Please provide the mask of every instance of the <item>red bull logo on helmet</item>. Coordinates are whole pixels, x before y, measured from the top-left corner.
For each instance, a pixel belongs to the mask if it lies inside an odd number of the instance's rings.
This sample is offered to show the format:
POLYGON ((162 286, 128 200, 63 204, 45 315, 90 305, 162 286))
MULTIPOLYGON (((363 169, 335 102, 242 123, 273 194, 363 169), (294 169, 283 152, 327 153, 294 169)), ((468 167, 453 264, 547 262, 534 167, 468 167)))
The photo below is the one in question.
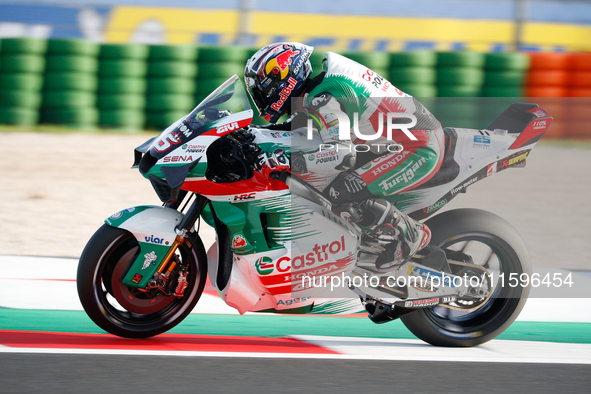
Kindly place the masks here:
POLYGON ((268 75, 272 73, 276 74, 279 73, 282 80, 287 76, 289 71, 289 67, 292 63, 292 58, 300 53, 300 50, 295 50, 290 46, 284 44, 284 49, 287 49, 283 53, 268 61, 266 65, 265 70, 268 75))
POLYGON ((294 51, 291 47, 287 46, 283 46, 286 50, 286 51, 276 57, 277 62, 282 71, 286 69, 292 62, 292 58, 296 55, 300 53, 300 50, 296 50, 294 51))

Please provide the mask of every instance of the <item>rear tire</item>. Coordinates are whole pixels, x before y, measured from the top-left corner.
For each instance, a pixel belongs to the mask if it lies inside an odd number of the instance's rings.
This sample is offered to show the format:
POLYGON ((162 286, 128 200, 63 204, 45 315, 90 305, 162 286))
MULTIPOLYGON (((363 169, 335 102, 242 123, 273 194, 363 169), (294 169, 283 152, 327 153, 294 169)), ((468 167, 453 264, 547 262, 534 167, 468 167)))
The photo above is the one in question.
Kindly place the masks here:
POLYGON ((79 262, 77 277, 77 287, 80 300, 87 314, 98 326, 115 335, 128 338, 147 338, 167 331, 182 321, 192 310, 198 301, 204 289, 207 273, 207 262, 204 248, 201 241, 197 235, 191 236, 174 253, 181 263, 188 263, 188 285, 182 298, 171 298, 154 289, 146 293, 124 285, 120 282, 139 253, 139 246, 134 236, 126 230, 103 225, 93 236, 85 247, 79 262), (120 304, 135 304, 135 313, 128 311, 120 304), (116 298, 126 294, 132 301, 124 300, 120 303, 116 298), (155 305, 147 307, 148 303, 155 305))
MULTIPOLYGON (((436 346, 465 347, 476 346, 496 337, 509 327, 524 307, 530 290, 529 286, 510 287, 507 283, 509 273, 525 273, 531 278, 531 265, 525 244, 515 229, 503 219, 487 211, 472 209, 459 209, 442 213, 430 219, 426 223, 432 231, 431 243, 442 248, 453 248, 453 245, 466 245, 470 242, 475 242, 477 247, 488 247, 492 252, 482 265, 490 271, 505 275, 505 286, 501 287, 496 277, 490 299, 473 311, 458 311, 440 306, 424 308, 401 317, 404 324, 411 332, 424 341, 436 346)), ((478 264, 478 258, 473 260, 478 264)))

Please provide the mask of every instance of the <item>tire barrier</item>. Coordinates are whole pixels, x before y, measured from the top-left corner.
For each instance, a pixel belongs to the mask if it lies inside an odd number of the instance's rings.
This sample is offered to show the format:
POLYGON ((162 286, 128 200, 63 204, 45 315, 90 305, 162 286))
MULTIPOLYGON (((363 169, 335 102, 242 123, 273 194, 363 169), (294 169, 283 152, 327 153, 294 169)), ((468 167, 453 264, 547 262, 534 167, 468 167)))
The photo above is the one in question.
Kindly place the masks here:
POLYGON ((140 44, 103 44, 100 49, 99 56, 98 88, 97 93, 97 107, 99 111, 98 123, 102 127, 133 131, 145 128, 145 111, 147 83, 146 75, 148 71, 147 60, 149 53, 149 46, 140 44))
POLYGON ((149 45, 146 99, 145 104, 146 128, 163 129, 181 117, 189 113, 197 104, 194 99, 195 85, 195 79, 199 69, 197 61, 199 50, 197 46, 191 45, 176 45, 172 46, 160 45, 149 45))
POLYGON ((437 52, 437 88, 439 97, 479 97, 484 79, 484 73, 483 69, 485 58, 483 53, 468 51, 461 51, 457 52, 437 52))
MULTIPOLYGON (((237 73, 242 79, 245 61, 260 48, 183 45, 99 44, 77 39, 59 39, 7 38, 0 40, 0 124, 33 125, 40 119, 44 123, 57 123, 75 127, 102 127, 141 130, 146 127, 161 129, 187 113, 230 76, 237 73)), ((388 79, 400 90, 418 98, 446 125, 458 127, 485 127, 517 97, 532 97, 531 101, 543 101, 554 121, 545 138, 591 138, 584 125, 589 119, 585 115, 589 107, 585 98, 591 97, 591 53, 480 53, 468 51, 440 52, 419 50, 409 52, 387 53, 341 52, 346 56, 368 67, 388 79), (429 98, 449 98, 442 101, 429 98)), ((310 59, 314 76, 322 72, 323 51, 314 51, 310 59)), ((255 108, 254 124, 267 124, 258 115, 255 108)))
POLYGON ((480 96, 485 75, 484 70, 485 57, 483 53, 468 51, 461 51, 457 52, 436 52, 436 82, 438 99, 434 102, 433 113, 439 119, 443 126, 471 128, 480 128, 485 126, 479 120, 479 105, 475 98, 480 96))
POLYGON ((437 84, 437 75, 436 71, 437 57, 436 53, 432 51, 420 50, 412 52, 407 52, 393 53, 389 55, 389 63, 388 78, 391 83, 402 91, 418 98, 430 97, 434 97, 438 95, 437 84))
POLYGON ((576 139, 591 139, 591 132, 589 128, 591 121, 591 53, 572 53, 569 58, 570 72, 567 85, 567 96, 569 97, 564 105, 566 114, 565 118, 566 120, 565 133, 564 137, 576 139))
POLYGON ((591 133, 586 126, 591 118, 588 114, 589 108, 591 93, 591 53, 563 53, 541 52, 539 53, 529 53, 531 65, 527 73, 526 89, 526 95, 538 101, 546 98, 551 101, 548 105, 554 112, 547 110, 554 118, 553 123, 546 134, 545 138, 561 139, 565 138, 576 139, 591 139, 591 133))
POLYGON ((48 44, 47 40, 28 38, 5 38, 0 41, 0 124, 19 125, 26 126, 38 124, 39 110, 42 100, 43 73, 45 69, 45 54, 48 44))
POLYGON ((526 97, 567 97, 567 84, 569 72, 569 54, 565 53, 542 52, 538 53, 529 53, 531 64, 527 72, 526 89, 526 97))
POLYGON ((530 64, 530 60, 528 56, 522 53, 490 53, 485 54, 484 75, 484 82, 481 93, 481 97, 523 97, 524 93, 523 87, 526 79, 526 72, 530 64))
POLYGON ((45 58, 46 62, 43 89, 43 96, 40 117, 41 123, 66 125, 70 127, 83 128, 89 128, 96 127, 98 119, 98 112, 96 106, 97 73, 99 69, 98 55, 100 50, 100 45, 89 41, 74 39, 55 39, 48 41, 47 50, 45 58))

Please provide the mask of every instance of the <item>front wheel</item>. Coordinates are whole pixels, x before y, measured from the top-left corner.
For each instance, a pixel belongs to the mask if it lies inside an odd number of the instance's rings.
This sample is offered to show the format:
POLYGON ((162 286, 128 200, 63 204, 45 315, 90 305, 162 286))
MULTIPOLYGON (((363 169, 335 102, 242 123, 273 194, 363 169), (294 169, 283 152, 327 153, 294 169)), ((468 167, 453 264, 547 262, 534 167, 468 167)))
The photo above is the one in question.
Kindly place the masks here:
POLYGON ((401 319, 407 328, 420 339, 437 346, 461 347, 477 346, 494 338, 503 332, 516 318, 523 308, 530 290, 529 286, 508 286, 507 279, 511 274, 531 276, 531 267, 528 253, 525 244, 515 229, 503 219, 489 212, 475 209, 458 209, 445 212, 430 219, 426 222, 432 232, 431 243, 445 249, 462 252, 471 256, 474 263, 483 267, 494 277, 491 297, 475 310, 464 311, 442 306, 427 307, 405 315, 401 319), (500 280, 504 275, 504 287, 500 280))
POLYGON ((80 300, 84 309, 88 315, 98 326, 115 335, 128 338, 146 338, 165 332, 180 323, 194 308, 204 289, 207 273, 206 255, 201 241, 197 235, 190 235, 172 257, 176 263, 186 267, 188 285, 180 298, 167 295, 156 289, 147 290, 133 288, 123 285, 122 280, 138 254, 140 249, 138 242, 132 234, 125 230, 103 225, 88 242, 80 258, 77 275, 77 287, 80 300))

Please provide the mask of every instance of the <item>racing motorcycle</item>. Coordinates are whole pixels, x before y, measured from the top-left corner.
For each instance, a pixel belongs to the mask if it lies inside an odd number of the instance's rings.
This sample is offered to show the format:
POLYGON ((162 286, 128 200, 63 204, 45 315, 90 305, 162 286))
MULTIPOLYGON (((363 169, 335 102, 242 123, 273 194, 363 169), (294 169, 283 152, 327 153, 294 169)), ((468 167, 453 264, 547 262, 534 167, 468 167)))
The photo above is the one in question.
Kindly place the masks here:
MULTIPOLYGON (((77 286, 80 300, 88 316, 103 329, 120 337, 143 338, 163 333, 181 322, 194 308, 204 289, 207 275, 223 300, 242 314, 248 312, 326 314, 366 313, 377 324, 399 319, 420 339, 439 346, 475 346, 496 337, 514 321, 528 299, 529 286, 507 286, 508 276, 532 274, 528 253, 519 234, 507 221, 491 213, 475 209, 456 209, 434 214, 472 184, 508 168, 524 166, 527 156, 553 120, 537 104, 513 103, 485 130, 445 128, 445 152, 440 170, 426 184, 385 198, 416 220, 425 220, 432 233, 431 243, 446 252, 447 264, 435 268, 420 251, 408 261, 387 271, 376 268, 375 259, 385 248, 366 234, 368 230, 333 213, 330 202, 321 193, 297 177, 284 172, 265 177, 255 169, 259 154, 291 149, 294 133, 251 127, 253 112, 239 78, 235 74, 207 97, 193 111, 135 149, 134 167, 149 180, 164 206, 141 205, 125 209, 110 216, 88 242, 78 263, 77 286), (207 252, 198 233, 203 221, 215 229, 216 239, 207 252)), ((365 164, 383 172, 389 168, 381 156, 365 164)))

